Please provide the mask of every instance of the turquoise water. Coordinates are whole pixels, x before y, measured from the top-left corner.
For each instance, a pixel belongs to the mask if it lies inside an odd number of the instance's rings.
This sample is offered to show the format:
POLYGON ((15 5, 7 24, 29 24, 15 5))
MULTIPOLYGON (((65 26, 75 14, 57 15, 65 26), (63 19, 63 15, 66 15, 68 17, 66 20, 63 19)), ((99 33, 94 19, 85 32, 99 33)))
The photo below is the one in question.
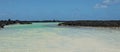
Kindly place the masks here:
POLYGON ((7 26, 3 29, 0 30, 0 52, 120 52, 120 28, 103 28, 97 27, 99 28, 95 27, 69 27, 57 26, 58 23, 33 23, 32 25, 28 24, 30 25, 18 25, 20 24, 15 25, 11 25, 7 26))

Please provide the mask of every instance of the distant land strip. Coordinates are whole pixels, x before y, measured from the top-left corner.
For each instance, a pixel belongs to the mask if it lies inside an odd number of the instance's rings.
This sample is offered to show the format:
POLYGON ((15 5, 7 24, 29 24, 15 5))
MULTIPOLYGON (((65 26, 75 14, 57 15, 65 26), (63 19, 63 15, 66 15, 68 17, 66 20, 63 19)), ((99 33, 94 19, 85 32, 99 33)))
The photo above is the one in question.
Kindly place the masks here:
POLYGON ((5 28, 3 27, 7 25, 20 24, 31 24, 33 23, 29 21, 25 21, 13 20, 7 19, 9 20, 1 20, 0 23, 0 28, 5 28))
POLYGON ((99 27, 120 27, 120 20, 80 20, 76 21, 68 21, 57 24, 60 26, 86 26, 99 27))
POLYGON ((3 27, 7 25, 18 24, 29 24, 43 22, 59 22, 58 26, 86 26, 99 27, 120 27, 120 20, 80 20, 72 21, 58 20, 50 20, 36 21, 27 21, 13 20, 10 19, 6 20, 0 20, 0 28, 5 28, 3 27))
POLYGON ((49 22, 67 22, 65 21, 53 20, 48 20, 36 21, 27 21, 15 20, 7 19, 9 20, 0 20, 0 28, 5 28, 3 27, 7 25, 20 24, 29 24, 43 22, 41 23, 46 22, 44 23, 49 22))

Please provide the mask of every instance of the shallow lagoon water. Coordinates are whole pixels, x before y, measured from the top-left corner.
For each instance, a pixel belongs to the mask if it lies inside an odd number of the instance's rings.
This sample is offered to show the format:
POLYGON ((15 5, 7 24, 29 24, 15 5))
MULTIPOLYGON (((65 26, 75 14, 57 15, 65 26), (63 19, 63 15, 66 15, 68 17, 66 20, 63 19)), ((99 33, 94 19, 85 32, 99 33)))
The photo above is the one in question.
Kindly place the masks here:
POLYGON ((57 26, 58 23, 33 23, 32 25, 28 24, 30 25, 11 25, 7 26, 3 29, 0 30, 0 52, 120 52, 120 28, 109 28, 93 27, 69 27, 57 26))

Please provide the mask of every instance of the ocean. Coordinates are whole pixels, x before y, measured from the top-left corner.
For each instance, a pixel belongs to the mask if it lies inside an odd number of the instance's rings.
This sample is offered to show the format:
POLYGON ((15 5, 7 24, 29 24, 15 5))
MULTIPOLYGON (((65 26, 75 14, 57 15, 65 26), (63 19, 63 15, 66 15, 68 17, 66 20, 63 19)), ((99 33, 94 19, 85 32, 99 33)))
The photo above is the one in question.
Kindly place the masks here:
POLYGON ((29 24, 21 25, 19 24, 6 26, 4 29, 0 29, 0 52, 120 52, 120 28, 112 28, 96 27, 82 27, 84 26, 78 27, 73 27, 61 26, 57 26, 58 23, 32 23, 34 24, 29 24))

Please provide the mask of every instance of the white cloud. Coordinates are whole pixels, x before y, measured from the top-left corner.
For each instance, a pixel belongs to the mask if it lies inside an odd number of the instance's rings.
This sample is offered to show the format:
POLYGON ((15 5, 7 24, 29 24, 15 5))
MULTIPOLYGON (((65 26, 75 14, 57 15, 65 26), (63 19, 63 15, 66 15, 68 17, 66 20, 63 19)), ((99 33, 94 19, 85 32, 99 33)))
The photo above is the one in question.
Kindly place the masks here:
POLYGON ((120 0, 103 0, 103 2, 101 3, 96 4, 95 7, 96 8, 106 8, 110 6, 115 4, 120 3, 120 0))

